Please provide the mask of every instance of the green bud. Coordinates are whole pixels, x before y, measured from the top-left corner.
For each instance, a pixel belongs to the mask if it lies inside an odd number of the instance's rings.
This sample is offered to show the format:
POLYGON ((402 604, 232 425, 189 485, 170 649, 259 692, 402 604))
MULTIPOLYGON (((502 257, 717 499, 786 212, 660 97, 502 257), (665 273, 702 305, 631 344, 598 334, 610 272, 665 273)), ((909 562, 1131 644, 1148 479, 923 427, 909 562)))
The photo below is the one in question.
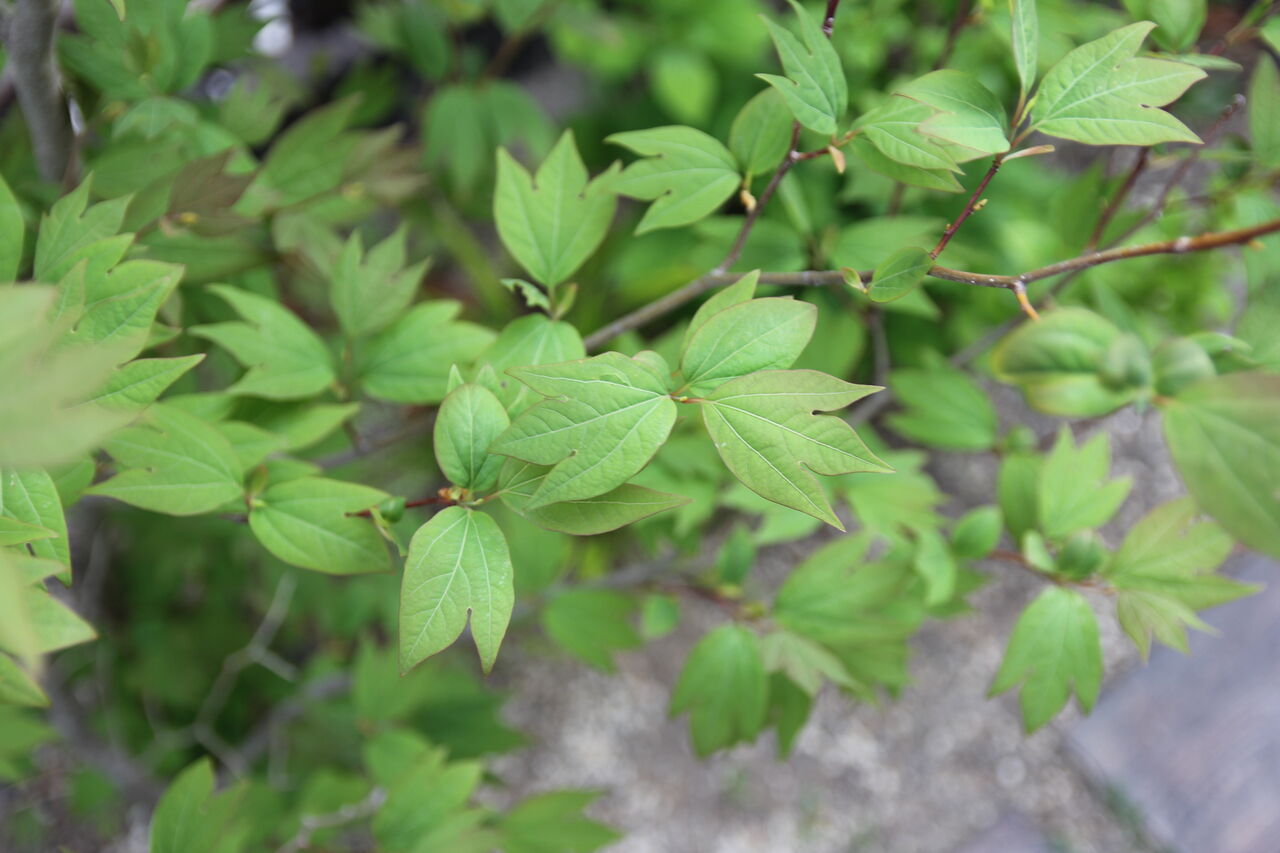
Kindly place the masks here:
POLYGON ((1033 452, 1037 449, 1038 441, 1036 434, 1028 427, 1024 425, 1016 425, 1007 432, 1004 438, 1004 449, 1008 452, 1033 452))
POLYGON ((404 497, 400 496, 394 496, 385 500, 379 504, 378 509, 379 514, 389 523, 394 523, 400 520, 403 516, 405 509, 406 501, 404 497))
POLYGON ((1057 568, 1059 574, 1075 579, 1083 579, 1098 571, 1106 561, 1107 551, 1095 533, 1091 531, 1079 531, 1070 537, 1058 555, 1057 568))
POLYGON ((1114 390, 1148 387, 1152 381, 1152 364, 1151 357, 1145 345, 1135 334, 1122 334, 1112 341, 1103 355, 1099 368, 1099 375, 1105 385, 1114 390))

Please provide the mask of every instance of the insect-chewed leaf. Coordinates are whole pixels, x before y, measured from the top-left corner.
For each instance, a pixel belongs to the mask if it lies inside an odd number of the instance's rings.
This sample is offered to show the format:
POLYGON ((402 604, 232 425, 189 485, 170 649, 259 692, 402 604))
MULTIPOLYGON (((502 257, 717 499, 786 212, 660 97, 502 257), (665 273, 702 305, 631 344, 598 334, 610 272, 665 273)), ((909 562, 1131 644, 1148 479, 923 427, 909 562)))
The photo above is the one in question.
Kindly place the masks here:
POLYGON ((681 366, 685 381, 695 393, 700 393, 728 380, 766 369, 781 369, 791 367, 813 335, 817 317, 816 306, 789 298, 751 299, 734 305, 707 317, 687 338, 681 358, 681 366))
POLYGON ((880 389, 874 386, 855 385, 817 371, 803 370, 761 371, 721 385, 702 402, 704 422, 726 467, 746 486, 767 499, 801 511, 843 530, 814 474, 831 475, 861 472, 887 472, 891 470, 869 450, 850 425, 838 418, 813 414, 817 411, 834 411, 880 389))
POLYGON ((615 353, 607 353, 586 360, 512 369, 508 372, 547 398, 520 415, 489 449, 493 452, 536 464, 554 466, 527 504, 533 510, 557 502, 592 498, 622 485, 646 465, 666 439, 676 418, 676 403, 668 396, 664 380, 641 362, 615 353))
POLYGON ((356 574, 384 571, 390 567, 386 544, 370 520, 350 515, 377 505, 388 496, 382 491, 357 484, 316 477, 304 477, 272 485, 256 499, 249 515, 250 528, 263 546, 278 558, 293 565, 331 574, 356 574))
POLYGON ((1134 56, 1155 24, 1149 21, 1132 24, 1072 50, 1047 72, 1039 87, 1031 113, 1032 129, 1054 136, 1094 145, 1149 145, 1174 141, 1199 143, 1200 139, 1180 121, 1159 108, 1177 99, 1194 83, 1206 76, 1204 71, 1184 63, 1134 56))
POLYGON ((610 135, 606 141, 626 147, 645 158, 629 165, 614 183, 618 192, 634 198, 653 201, 636 229, 637 234, 657 229, 682 226, 701 220, 716 210, 739 186, 740 181, 734 156, 716 139, 701 131, 686 126, 666 126, 610 135))
POLYGON ((846 110, 848 98, 847 83, 836 49, 823 34, 819 26, 795 0, 790 0, 799 22, 801 38, 767 18, 764 19, 782 63, 786 76, 757 74, 781 93, 795 120, 814 132, 825 135, 835 134, 846 110))
POLYGON ((468 622, 485 672, 492 669, 514 605, 512 565, 506 539, 494 520, 481 512, 461 507, 447 507, 418 529, 412 538, 404 572, 400 605, 400 666, 402 673, 454 642, 468 622))

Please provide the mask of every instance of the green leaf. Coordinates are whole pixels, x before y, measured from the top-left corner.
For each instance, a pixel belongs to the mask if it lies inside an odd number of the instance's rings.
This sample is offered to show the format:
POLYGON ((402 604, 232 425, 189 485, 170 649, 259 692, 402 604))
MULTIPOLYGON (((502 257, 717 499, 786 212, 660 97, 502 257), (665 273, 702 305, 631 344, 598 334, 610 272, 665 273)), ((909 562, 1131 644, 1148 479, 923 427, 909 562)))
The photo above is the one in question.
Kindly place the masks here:
POLYGON ((511 561, 506 541, 495 521, 483 513, 460 507, 448 507, 433 517, 414 534, 406 561, 401 596, 400 621, 400 666, 402 674, 455 641, 469 621, 484 672, 491 671, 512 613, 514 598, 511 561))
POLYGON ((752 741, 764 726, 768 697, 768 685, 758 637, 748 629, 727 623, 704 635, 690 652, 672 695, 670 710, 672 716, 688 710, 694 748, 701 757, 740 741, 752 741))
POLYGON ((205 358, 204 353, 185 357, 138 359, 125 364, 112 373, 107 383, 90 401, 107 409, 124 412, 139 412, 157 400, 166 389, 205 358))
POLYGON ((891 160, 904 165, 934 172, 960 172, 954 152, 936 140, 920 133, 920 126, 938 112, 927 104, 902 97, 891 97, 886 102, 862 115, 854 125, 881 154, 891 160))
POLYGON ((659 594, 651 594, 644 598, 641 606, 640 629, 642 636, 648 639, 657 639, 667 635, 678 626, 680 613, 679 602, 674 596, 659 594))
POLYGON ((619 193, 634 198, 653 201, 637 226, 636 233, 641 234, 657 229, 677 227, 699 221, 717 210, 737 189, 741 181, 734 156, 718 140, 696 129, 682 126, 666 126, 644 130, 612 134, 605 141, 623 146, 646 158, 632 163, 621 173, 614 185, 619 193))
POLYGON ((1259 162, 1266 167, 1280 168, 1280 77, 1275 60, 1264 54, 1259 54, 1250 84, 1248 99, 1248 115, 1251 145, 1259 162))
POLYGON ((1138 388, 1113 388, 1104 383, 1101 373, 1108 349, 1121 335, 1120 330, 1101 316, 1081 308, 1064 308, 1042 314, 1040 321, 1025 323, 1003 340, 993 352, 992 364, 996 377, 1003 382, 1019 385, 1033 408, 1053 415, 1090 417, 1108 413, 1127 404, 1137 396, 1138 388))
POLYGON ((681 368, 685 384, 696 394, 705 392, 726 381, 762 370, 788 368, 795 362, 813 335, 817 319, 817 310, 814 305, 789 298, 751 299, 732 305, 708 317, 687 335, 681 358, 681 368))
POLYGON ((43 470, 24 470, 0 469, 0 515, 48 531, 48 537, 39 537, 39 541, 32 541, 28 547, 33 556, 57 561, 69 569, 71 561, 66 522, 62 503, 52 478, 43 470))
POLYGON ((125 262, 109 272, 94 273, 85 265, 78 266, 60 284, 60 313, 74 323, 65 338, 68 342, 99 345, 117 361, 125 361, 135 356, 147 345, 158 311, 176 288, 182 276, 182 266, 145 260, 125 262))
POLYGON ((511 293, 518 293, 528 307, 550 314, 552 307, 546 292, 536 285, 522 279, 512 278, 502 278, 499 283, 511 293))
POLYGON ((460 386, 449 393, 441 404, 434 427, 433 442, 436 457, 442 473, 457 486, 482 493, 489 491, 496 485, 503 458, 489 454, 487 448, 511 425, 506 410, 493 392, 479 385, 467 383, 460 386))
POLYGON ((1175 141, 1199 143, 1200 139, 1176 118, 1159 108, 1179 98, 1189 86, 1206 76, 1204 71, 1190 65, 1158 59, 1134 57, 1146 36, 1156 24, 1139 21, 1072 50, 1044 75, 1031 110, 1031 128, 1049 135, 1095 145, 1149 145, 1175 141))
POLYGON ((1013 53, 1020 84, 1020 97, 1024 99, 1030 92, 1037 78, 1039 37, 1038 16, 1035 0, 1009 0, 1011 12, 1013 53))
POLYGON ((998 544, 1002 531, 1003 521, 1001 511, 996 506, 983 506, 970 511, 957 522, 951 533, 951 550, 960 559, 977 560, 987 556, 998 544))
POLYGON ((575 589, 561 594, 552 599, 543 610, 541 616, 542 625, 548 636, 564 649, 590 665, 606 672, 614 672, 613 654, 618 651, 637 648, 641 645, 641 638, 629 621, 636 610, 629 596, 609 590, 575 589))
POLYGON ((559 502, 530 510, 527 504, 540 487, 549 468, 509 458, 503 468, 500 480, 500 494, 504 503, 542 527, 573 535, 594 535, 611 531, 664 511, 689 503, 690 499, 631 484, 625 484, 595 497, 559 502))
POLYGON ((721 385, 701 403, 704 422, 726 467, 746 486, 768 500, 799 510, 843 530, 814 474, 831 475, 860 472, 886 472, 891 470, 870 451, 849 425, 839 418, 815 415, 815 411, 835 411, 879 389, 873 386, 854 385, 813 370, 779 371, 761 371, 721 385))
POLYGON ((865 136, 856 136, 849 144, 849 150, 868 168, 895 181, 908 185, 945 192, 963 192, 963 187, 950 169, 927 169, 901 163, 885 155, 865 136))
POLYGON ((941 366, 928 369, 904 369, 892 371, 889 383, 898 399, 905 405, 907 411, 889 416, 888 422, 893 429, 909 439, 946 450, 978 451, 991 449, 997 439, 998 419, 995 410, 981 386, 965 372, 949 367, 941 366))
POLYGON ((0 654, 0 705, 15 705, 23 707, 41 708, 49 706, 49 700, 30 673, 23 668, 9 656, 0 654))
POLYGON ((586 354, 580 335, 573 326, 536 314, 519 318, 506 326, 480 358, 499 374, 499 397, 513 415, 519 414, 537 398, 534 392, 522 383, 504 374, 510 368, 556 363, 585 358, 586 354))
POLYGON ((950 601, 955 593, 959 569, 945 541, 936 531, 926 530, 920 532, 913 559, 913 567, 925 584, 925 606, 938 606, 950 601))
POLYGON ((1020 542, 1025 533, 1037 527, 1039 523, 1038 499, 1040 475, 1043 464, 1043 458, 1033 453, 1014 452, 1007 455, 1002 461, 998 477, 997 490, 1000 508, 1007 527, 1015 542, 1020 542))
POLYGON ((509 373, 548 398, 517 417, 508 430, 490 447, 490 451, 540 465, 554 465, 528 503, 529 510, 558 502, 598 496, 623 484, 646 465, 666 439, 676 418, 676 405, 667 394, 664 381, 640 362, 612 352, 589 359, 558 364, 509 369, 509 373))
POLYGON ((494 216, 500 238, 509 251, 534 279, 551 288, 568 279, 598 247, 607 233, 616 205, 612 183, 616 175, 616 165, 588 184, 588 174, 575 145, 572 132, 567 129, 533 177, 502 148, 497 153, 497 184, 494 199, 494 216))
POLYGON ((471 364, 494 340, 493 333, 479 325, 454 319, 461 310, 460 304, 451 300, 438 300, 417 304, 389 327, 366 342, 356 353, 356 367, 363 390, 371 396, 392 402, 421 404, 438 403, 446 396, 449 372, 454 364, 471 364))
POLYGON ((289 126, 272 143, 270 149, 255 177, 236 207, 237 211, 247 216, 260 216, 269 211, 291 206, 331 191, 342 183, 349 158, 360 140, 358 135, 347 130, 359 101, 358 97, 348 97, 309 112, 289 126))
POLYGON ((790 144, 792 121, 790 114, 782 98, 775 89, 769 88, 758 93, 745 104, 734 119, 729 135, 729 147, 747 178, 772 170, 787 155, 790 144))
POLYGON ((219 793, 214 792, 214 774, 210 760, 203 758, 188 766, 167 789, 157 805, 151 821, 149 853, 213 853, 238 847, 239 827, 234 827, 232 823, 242 801, 243 787, 236 786, 219 793))
MULTIPOLYGON (((5 602, 0 613, 5 624, 0 630, 0 649, 30 662, 36 656, 49 653, 94 640, 96 635, 92 627, 65 604, 54 598, 42 585, 21 584, 17 589, 4 591, 14 594, 14 598, 5 602)), ((0 571, 14 572, 13 563, 6 555, 5 564, 0 571)))
POLYGON ((707 55, 701 52, 678 48, 667 48, 658 53, 649 66, 653 94, 658 103, 679 122, 700 123, 705 122, 715 102, 718 85, 716 70, 707 55))
POLYGON ((42 219, 35 250, 33 280, 51 283, 59 282, 79 261, 88 260, 90 269, 102 274, 121 259, 132 241, 132 235, 118 235, 130 198, 120 198, 88 206, 90 183, 86 180, 75 190, 57 201, 42 219))
POLYGON ((731 307, 748 301, 753 298, 759 278, 759 270, 754 270, 745 274, 735 282, 718 291, 699 307, 693 316, 686 332, 686 339, 691 338, 714 316, 731 307))
POLYGON ((0 547, 19 545, 25 545, 34 541, 52 538, 56 535, 52 530, 5 516, 0 516, 0 547))
POLYGON ((875 302, 890 302, 903 297, 915 290, 925 278, 933 265, 933 259, 927 250, 916 247, 908 247, 895 252, 876 269, 868 290, 868 297, 875 302))
POLYGON ((249 515, 250 528, 260 543, 275 556, 289 564, 330 574, 359 574, 386 571, 391 567, 385 542, 370 519, 352 516, 377 505, 388 496, 382 491, 356 484, 316 477, 301 477, 272 485, 254 499, 249 515))
POLYGON ((360 338, 381 331, 401 316, 410 305, 428 264, 424 261, 405 268, 406 230, 403 226, 376 246, 365 253, 358 231, 351 235, 331 271, 330 302, 347 337, 360 338))
POLYGON ((938 70, 918 78, 899 90, 898 94, 933 107, 938 112, 920 124, 917 130, 923 135, 968 149, 981 156, 1009 151, 1009 142, 1005 135, 1007 118, 999 99, 972 74, 951 70, 938 70))
POLYGON ((25 223, 20 206, 4 179, 0 176, 0 283, 12 282, 16 280, 23 256, 25 233, 25 223))
POLYGON ((1164 431, 1176 468, 1199 506, 1246 546, 1280 558, 1280 495, 1276 494, 1280 477, 1280 376, 1257 372, 1231 374, 1194 384, 1164 406, 1164 431))
POLYGON ((500 819, 499 828, 502 838, 501 849, 507 853, 559 853, 566 851, 581 853, 597 850, 620 838, 619 834, 602 824, 583 816, 582 812, 599 796, 596 792, 582 791, 554 791, 525 799, 500 819))
POLYGON ((1109 436, 1101 432, 1077 449, 1069 428, 1064 425, 1040 472, 1038 493, 1039 527, 1050 540, 1061 540, 1079 530, 1099 527, 1109 521, 1128 495, 1132 482, 1128 476, 1111 480, 1107 479, 1110 467, 1109 436))
POLYGON ((192 334, 211 340, 230 352, 248 371, 228 390, 233 393, 283 400, 312 397, 331 386, 336 379, 332 356, 322 340, 299 318, 279 303, 267 298, 229 286, 215 285, 210 289, 231 305, 245 322, 226 322, 194 327, 189 330, 192 334))
POLYGON ((120 469, 115 476, 88 489, 88 493, 108 496, 145 509, 172 515, 193 515, 213 510, 242 495, 240 462, 229 442, 209 423, 171 406, 156 404, 148 410, 143 423, 123 429, 107 441, 105 447, 120 469))
POLYGON ((1159 25, 1153 34, 1153 39, 1164 49, 1175 52, 1185 52, 1193 47, 1205 24, 1207 16, 1207 0, 1148 0, 1146 12, 1159 25))
POLYGON ((848 94, 846 79, 836 49, 823 34, 819 26, 795 0, 789 0, 798 18, 800 38, 768 18, 764 20, 783 66, 786 77, 766 74, 756 74, 779 92, 796 121, 816 133, 826 136, 835 134, 847 108, 848 94))
POLYGON ((1087 601, 1078 592, 1055 586, 1046 589, 1021 614, 1012 632, 1004 659, 990 689, 992 696, 1022 683, 1020 699, 1024 724, 1029 733, 1046 723, 1064 707, 1073 690, 1083 711, 1090 712, 1097 698, 1103 674, 1102 652, 1096 619, 1087 601))
POLYGON ((812 698, 816 696, 825 681, 849 688, 853 682, 840 659, 822 646, 799 634, 784 630, 768 633, 760 642, 760 650, 766 671, 771 673, 780 672, 812 698))

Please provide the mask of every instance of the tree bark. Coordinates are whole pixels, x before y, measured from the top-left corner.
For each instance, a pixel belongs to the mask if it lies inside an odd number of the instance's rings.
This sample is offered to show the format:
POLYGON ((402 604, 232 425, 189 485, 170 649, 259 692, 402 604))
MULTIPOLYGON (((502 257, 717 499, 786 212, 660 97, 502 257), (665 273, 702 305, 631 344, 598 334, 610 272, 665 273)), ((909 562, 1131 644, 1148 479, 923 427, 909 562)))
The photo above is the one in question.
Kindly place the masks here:
POLYGON ((54 38, 60 2, 56 0, 17 0, 8 27, 9 58, 16 94, 27 124, 36 162, 42 177, 50 181, 61 182, 67 177, 72 158, 74 138, 67 104, 62 94, 55 57, 54 38))

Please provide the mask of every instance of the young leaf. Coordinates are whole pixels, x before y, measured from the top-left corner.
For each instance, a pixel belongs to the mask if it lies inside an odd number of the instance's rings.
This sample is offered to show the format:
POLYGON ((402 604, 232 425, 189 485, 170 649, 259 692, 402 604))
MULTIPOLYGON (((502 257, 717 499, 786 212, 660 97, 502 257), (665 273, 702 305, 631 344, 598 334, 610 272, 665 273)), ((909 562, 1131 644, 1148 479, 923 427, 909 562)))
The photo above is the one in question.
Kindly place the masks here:
POLYGON ((891 470, 868 449, 850 426, 839 418, 813 414, 817 411, 835 411, 879 389, 873 386, 854 385, 815 371, 761 371, 720 385, 701 404, 705 424, 725 465, 744 485, 768 500, 796 509, 843 530, 814 474, 831 475, 860 472, 886 472, 891 470))
POLYGON ((918 78, 899 90, 899 94, 935 108, 938 112, 919 125, 918 132, 938 140, 972 150, 977 155, 998 154, 1009 150, 1009 143, 1005 135, 1007 119, 1003 107, 997 97, 972 74, 951 70, 938 70, 918 78))
POLYGON ((1036 0, 1009 0, 1011 10, 1013 54, 1020 84, 1020 96, 1023 100, 1030 92, 1037 78, 1039 35, 1036 0))
POLYGON ((255 498, 249 514, 250 527, 259 542, 276 557, 292 565, 330 574, 361 574, 389 570, 390 564, 386 544, 371 521, 352 515, 377 505, 387 497, 384 492, 361 485, 316 477, 303 477, 273 484, 255 498))
POLYGON ((1139 21, 1072 50, 1045 74, 1031 111, 1031 128, 1049 135, 1095 145, 1149 145, 1175 141, 1199 143, 1200 139, 1176 118, 1159 108, 1179 98, 1192 84, 1205 77, 1205 72, 1188 64, 1134 56, 1155 23, 1139 21))
POLYGON ((210 289, 231 305, 245 322, 225 322, 193 327, 190 333, 210 340, 227 350, 248 370, 229 390, 233 393, 283 400, 311 397, 328 388, 336 379, 332 356, 322 340, 292 312, 273 300, 231 286, 215 285, 210 289))
POLYGON ((977 451, 990 449, 996 442, 998 421, 995 410, 981 387, 965 372, 950 367, 938 367, 929 369, 903 369, 893 371, 889 383, 900 401, 906 406, 906 411, 889 416, 888 421, 895 431, 914 441, 949 450, 977 451))
POLYGON ((570 277, 603 241, 612 220, 616 202, 612 183, 616 177, 617 165, 588 183, 588 174, 578 153, 571 131, 566 130, 533 177, 502 148, 497 153, 497 184, 494 199, 494 216, 500 238, 508 250, 533 278, 549 288, 553 288, 570 277))
POLYGON ((88 493, 105 495, 145 509, 172 515, 192 515, 210 511, 242 495, 240 462, 229 442, 213 426, 197 417, 170 406, 158 404, 149 409, 143 424, 132 426, 120 431, 106 442, 105 447, 120 468, 115 476, 88 489, 88 493))
POLYGON ((420 527, 412 538, 405 567, 400 604, 400 668, 402 673, 455 642, 468 622, 485 673, 492 669, 514 605, 512 567, 506 540, 494 520, 481 512, 457 506, 446 508, 420 527))
POLYGON ((487 449, 510 424, 505 408, 491 391, 479 385, 467 383, 460 386, 449 393, 441 404, 434 427, 434 450, 442 473, 453 483, 462 488, 485 493, 495 486, 503 461, 502 457, 489 454, 487 449))
POLYGON ((1275 486, 1280 482, 1280 376, 1258 372, 1247 372, 1218 377, 1192 385, 1163 407, 1165 436, 1176 467, 1198 505, 1246 546, 1280 558, 1280 503, 1275 486))
POLYGON ((625 484, 595 497, 560 502, 533 509, 528 508, 529 501, 537 491, 549 469, 510 458, 503 467, 500 483, 503 502, 535 523, 548 529, 579 536, 594 535, 611 531, 664 511, 689 503, 689 499, 632 484, 625 484))
POLYGON ((333 267, 330 296, 331 303, 345 334, 353 338, 363 337, 380 331, 401 316, 411 303, 428 263, 424 261, 405 268, 406 230, 402 227, 365 253, 358 231, 351 235, 333 267))
POLYGON ((70 568, 70 552, 63 506, 54 483, 49 474, 39 469, 21 471, 9 469, 0 469, 0 515, 48 531, 49 535, 29 544, 29 549, 34 556, 56 561, 70 568))
POLYGON ((460 304, 451 300, 420 302, 389 327, 373 337, 357 350, 356 367, 363 390, 372 397, 398 403, 430 404, 440 402, 446 396, 449 371, 456 364, 470 364, 495 340, 492 332, 476 324, 454 319, 461 310, 460 304))
POLYGON ((769 88, 758 93, 745 104, 734 119, 729 136, 729 147, 748 180, 753 176, 773 169, 789 151, 792 120, 789 112, 782 98, 775 89, 769 88))
POLYGON ((537 509, 553 503, 598 496, 623 484, 646 465, 666 439, 676 418, 676 405, 667 394, 664 380, 639 362, 612 352, 581 361, 513 369, 508 372, 547 398, 519 416, 491 447, 489 451, 541 465, 554 465, 528 503, 528 509, 537 509))
POLYGON ((1046 589, 1021 614, 1012 632, 1003 661, 990 689, 990 695, 1001 693, 1021 683, 1020 701, 1024 724, 1028 732, 1040 728, 1063 708, 1073 690, 1082 709, 1089 713, 1097 698, 1103 674, 1102 652, 1096 619, 1088 602, 1078 593, 1065 587, 1053 586, 1046 589))
POLYGON ((765 369, 786 369, 795 362, 813 335, 817 317, 816 306, 789 298, 766 298, 738 303, 710 316, 688 335, 681 356, 681 369, 685 383, 696 395, 729 380, 765 369))
POLYGON ((619 193, 634 198, 653 201, 636 228, 637 235, 663 228, 677 227, 699 221, 715 211, 738 187, 741 181, 734 156, 716 139, 699 130, 682 126, 667 126, 610 135, 606 141, 623 146, 646 158, 630 164, 613 184, 619 193))
POLYGON ((1113 516, 1128 495, 1132 482, 1128 476, 1107 481, 1110 467, 1109 436, 1103 432, 1095 436, 1077 450, 1070 429, 1064 425, 1040 472, 1038 498, 1040 528, 1050 540, 1060 540, 1077 531, 1102 526, 1113 516))
POLYGON ((764 20, 783 66, 786 76, 756 74, 780 93, 795 120, 816 133, 826 136, 835 135, 846 110, 848 98, 847 82, 836 49, 823 34, 819 26, 795 0, 789 0, 798 18, 800 38, 768 18, 764 20))
POLYGON ((542 611, 541 618, 544 631, 562 648, 590 665, 606 672, 614 672, 613 654, 619 651, 636 648, 641 645, 641 638, 630 622, 635 609, 630 598, 616 591, 589 589, 573 589, 561 594, 552 599, 542 611))
POLYGON ((205 358, 204 353, 185 357, 138 359, 125 364, 112 373, 106 385, 89 401, 110 410, 126 412, 139 412, 157 400, 166 389, 205 358))
POLYGON ((915 290, 924 279, 933 265, 933 259, 927 250, 915 247, 907 247, 894 253, 876 269, 868 290, 868 295, 871 300, 877 302, 889 302, 902 298, 915 290))
POLYGON ((764 726, 768 697, 768 685, 758 637, 748 629, 727 623, 703 636, 690 652, 672 695, 670 710, 672 716, 688 710, 694 749, 702 756, 740 741, 752 741, 764 726))

